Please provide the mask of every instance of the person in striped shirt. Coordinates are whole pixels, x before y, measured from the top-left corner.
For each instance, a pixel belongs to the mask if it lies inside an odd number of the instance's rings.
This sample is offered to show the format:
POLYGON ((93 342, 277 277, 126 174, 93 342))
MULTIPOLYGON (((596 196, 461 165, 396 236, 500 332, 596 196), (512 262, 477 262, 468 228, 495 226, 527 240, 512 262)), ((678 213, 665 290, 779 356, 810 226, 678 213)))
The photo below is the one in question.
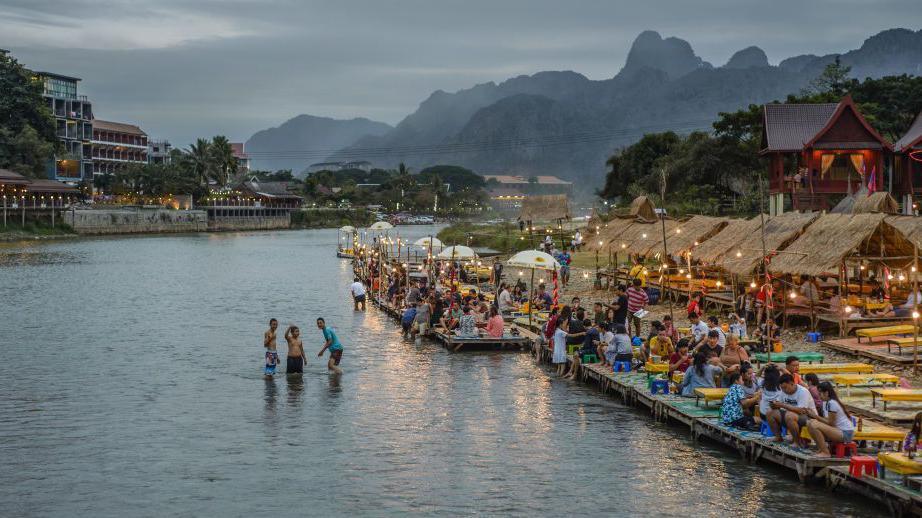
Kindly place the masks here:
POLYGON ((632 324, 634 336, 640 336, 641 332, 641 319, 634 314, 644 309, 649 301, 647 293, 642 288, 640 279, 635 278, 631 287, 628 288, 626 293, 628 301, 627 307, 628 311, 628 319, 632 324))

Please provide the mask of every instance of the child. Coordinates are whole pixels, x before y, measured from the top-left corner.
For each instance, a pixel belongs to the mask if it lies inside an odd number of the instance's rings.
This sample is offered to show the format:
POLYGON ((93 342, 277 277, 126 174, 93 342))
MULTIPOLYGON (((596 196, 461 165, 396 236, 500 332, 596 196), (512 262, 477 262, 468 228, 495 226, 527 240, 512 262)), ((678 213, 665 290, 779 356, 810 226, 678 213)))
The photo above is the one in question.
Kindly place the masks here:
POLYGON ((264 334, 265 362, 264 372, 266 376, 272 376, 275 374, 276 368, 279 362, 277 350, 276 339, 278 324, 277 319, 273 318, 269 320, 269 328, 264 334))
POLYGON ((738 338, 743 339, 747 337, 748 332, 746 322, 747 321, 734 313, 729 315, 730 324, 729 329, 730 333, 736 335, 738 338))
POLYGON ((300 331, 298 327, 293 325, 288 327, 284 336, 288 344, 287 365, 286 371, 290 374, 295 373, 303 373, 303 368, 306 363, 304 354, 302 341, 300 338, 300 331))
POLYGON ((817 408, 817 414, 822 415, 823 402, 819 392, 819 388, 820 382, 818 376, 814 373, 808 373, 803 376, 804 380, 817 408))
POLYGON ((326 326, 324 318, 317 318, 317 326, 321 331, 325 340, 325 345, 318 353, 318 357, 322 357, 323 354, 328 348, 330 352, 330 357, 328 361, 328 369, 336 374, 342 374, 342 370, 338 366, 341 360, 343 352, 343 347, 333 329, 326 326))
POLYGON ((922 412, 918 412, 915 416, 911 430, 904 440, 903 451, 907 452, 911 458, 913 457, 920 441, 920 437, 922 437, 922 412))

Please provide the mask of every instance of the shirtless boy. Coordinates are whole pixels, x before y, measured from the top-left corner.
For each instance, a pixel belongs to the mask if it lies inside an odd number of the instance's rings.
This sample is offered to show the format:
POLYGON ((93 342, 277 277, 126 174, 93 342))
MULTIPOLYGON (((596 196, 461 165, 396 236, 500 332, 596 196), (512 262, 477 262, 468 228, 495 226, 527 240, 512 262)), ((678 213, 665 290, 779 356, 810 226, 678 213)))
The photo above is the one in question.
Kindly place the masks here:
POLYGON ((266 376, 272 376, 276 373, 276 368, 279 362, 276 343, 278 323, 277 319, 271 318, 269 324, 269 328, 264 334, 265 362, 265 369, 264 371, 266 376))
POLYGON ((302 341, 300 338, 300 329, 296 326, 289 326, 284 335, 288 345, 287 364, 287 373, 303 373, 303 368, 306 363, 304 355, 302 341))

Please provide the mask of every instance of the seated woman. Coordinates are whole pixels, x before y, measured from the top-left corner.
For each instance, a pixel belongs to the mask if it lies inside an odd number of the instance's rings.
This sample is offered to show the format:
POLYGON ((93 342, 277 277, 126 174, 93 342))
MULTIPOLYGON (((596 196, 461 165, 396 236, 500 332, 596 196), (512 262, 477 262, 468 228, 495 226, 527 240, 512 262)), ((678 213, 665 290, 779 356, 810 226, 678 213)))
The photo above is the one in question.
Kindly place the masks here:
POLYGON ((613 336, 605 348, 604 352, 607 364, 614 365, 615 362, 631 362, 633 358, 633 350, 630 337, 627 333, 625 326, 622 324, 615 324, 613 336))
POLYGON ((462 314, 459 320, 458 326, 457 335, 463 337, 476 337, 478 333, 477 334, 476 322, 470 306, 465 305, 462 311, 462 314))
POLYGON ((486 324, 486 335, 495 338, 502 338, 504 331, 504 322, 502 317, 495 306, 490 306, 489 314, 489 318, 486 324))
POLYGON ((739 339, 736 335, 732 334, 727 336, 727 344, 721 352, 719 359, 720 363, 724 367, 726 375, 739 371, 740 365, 745 362, 749 362, 749 356, 745 349, 739 345, 739 339))
POLYGON ((743 380, 739 372, 732 372, 729 377, 730 387, 721 407, 721 422, 725 425, 746 430, 756 430, 756 423, 752 415, 751 409, 759 403, 760 395, 747 396, 743 387, 743 380))
POLYGON ((462 312, 458 304, 454 304, 450 309, 446 310, 440 321, 440 326, 449 331, 453 330, 459 325, 462 312))
POLYGON ((854 436, 855 426, 850 415, 841 403, 831 383, 827 382, 821 382, 818 387, 823 404, 822 417, 817 417, 808 421, 807 425, 811 437, 816 443, 819 451, 818 456, 823 457, 830 457, 830 454, 827 441, 842 443, 851 442, 854 436))
POLYGON ((681 395, 687 397, 694 397, 694 391, 698 388, 716 388, 716 377, 722 375, 723 370, 717 363, 716 359, 710 364, 706 352, 697 352, 694 357, 692 365, 686 371, 680 386, 681 395))
POLYGON ((869 311, 867 315, 869 317, 895 317, 896 313, 893 306, 888 301, 883 308, 878 309, 869 311))
POLYGON ((672 379, 673 373, 677 371, 680 372, 685 373, 691 363, 692 359, 689 353, 689 341, 687 338, 683 338, 677 343, 676 350, 669 358, 669 370, 667 374, 667 379, 672 379))

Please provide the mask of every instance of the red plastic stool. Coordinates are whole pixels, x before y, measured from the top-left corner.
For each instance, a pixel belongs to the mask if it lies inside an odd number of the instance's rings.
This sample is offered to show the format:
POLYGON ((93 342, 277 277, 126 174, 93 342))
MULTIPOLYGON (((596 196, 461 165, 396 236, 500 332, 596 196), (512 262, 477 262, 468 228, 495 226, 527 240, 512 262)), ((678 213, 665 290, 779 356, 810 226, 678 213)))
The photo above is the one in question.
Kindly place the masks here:
POLYGON ((877 466, 877 459, 869 456, 851 456, 849 471, 851 475, 857 478, 861 478, 862 474, 877 477, 878 473, 877 466))
POLYGON ((835 443, 835 458, 844 458, 847 450, 850 456, 855 456, 858 454, 857 449, 857 444, 854 442, 847 443, 835 443))

